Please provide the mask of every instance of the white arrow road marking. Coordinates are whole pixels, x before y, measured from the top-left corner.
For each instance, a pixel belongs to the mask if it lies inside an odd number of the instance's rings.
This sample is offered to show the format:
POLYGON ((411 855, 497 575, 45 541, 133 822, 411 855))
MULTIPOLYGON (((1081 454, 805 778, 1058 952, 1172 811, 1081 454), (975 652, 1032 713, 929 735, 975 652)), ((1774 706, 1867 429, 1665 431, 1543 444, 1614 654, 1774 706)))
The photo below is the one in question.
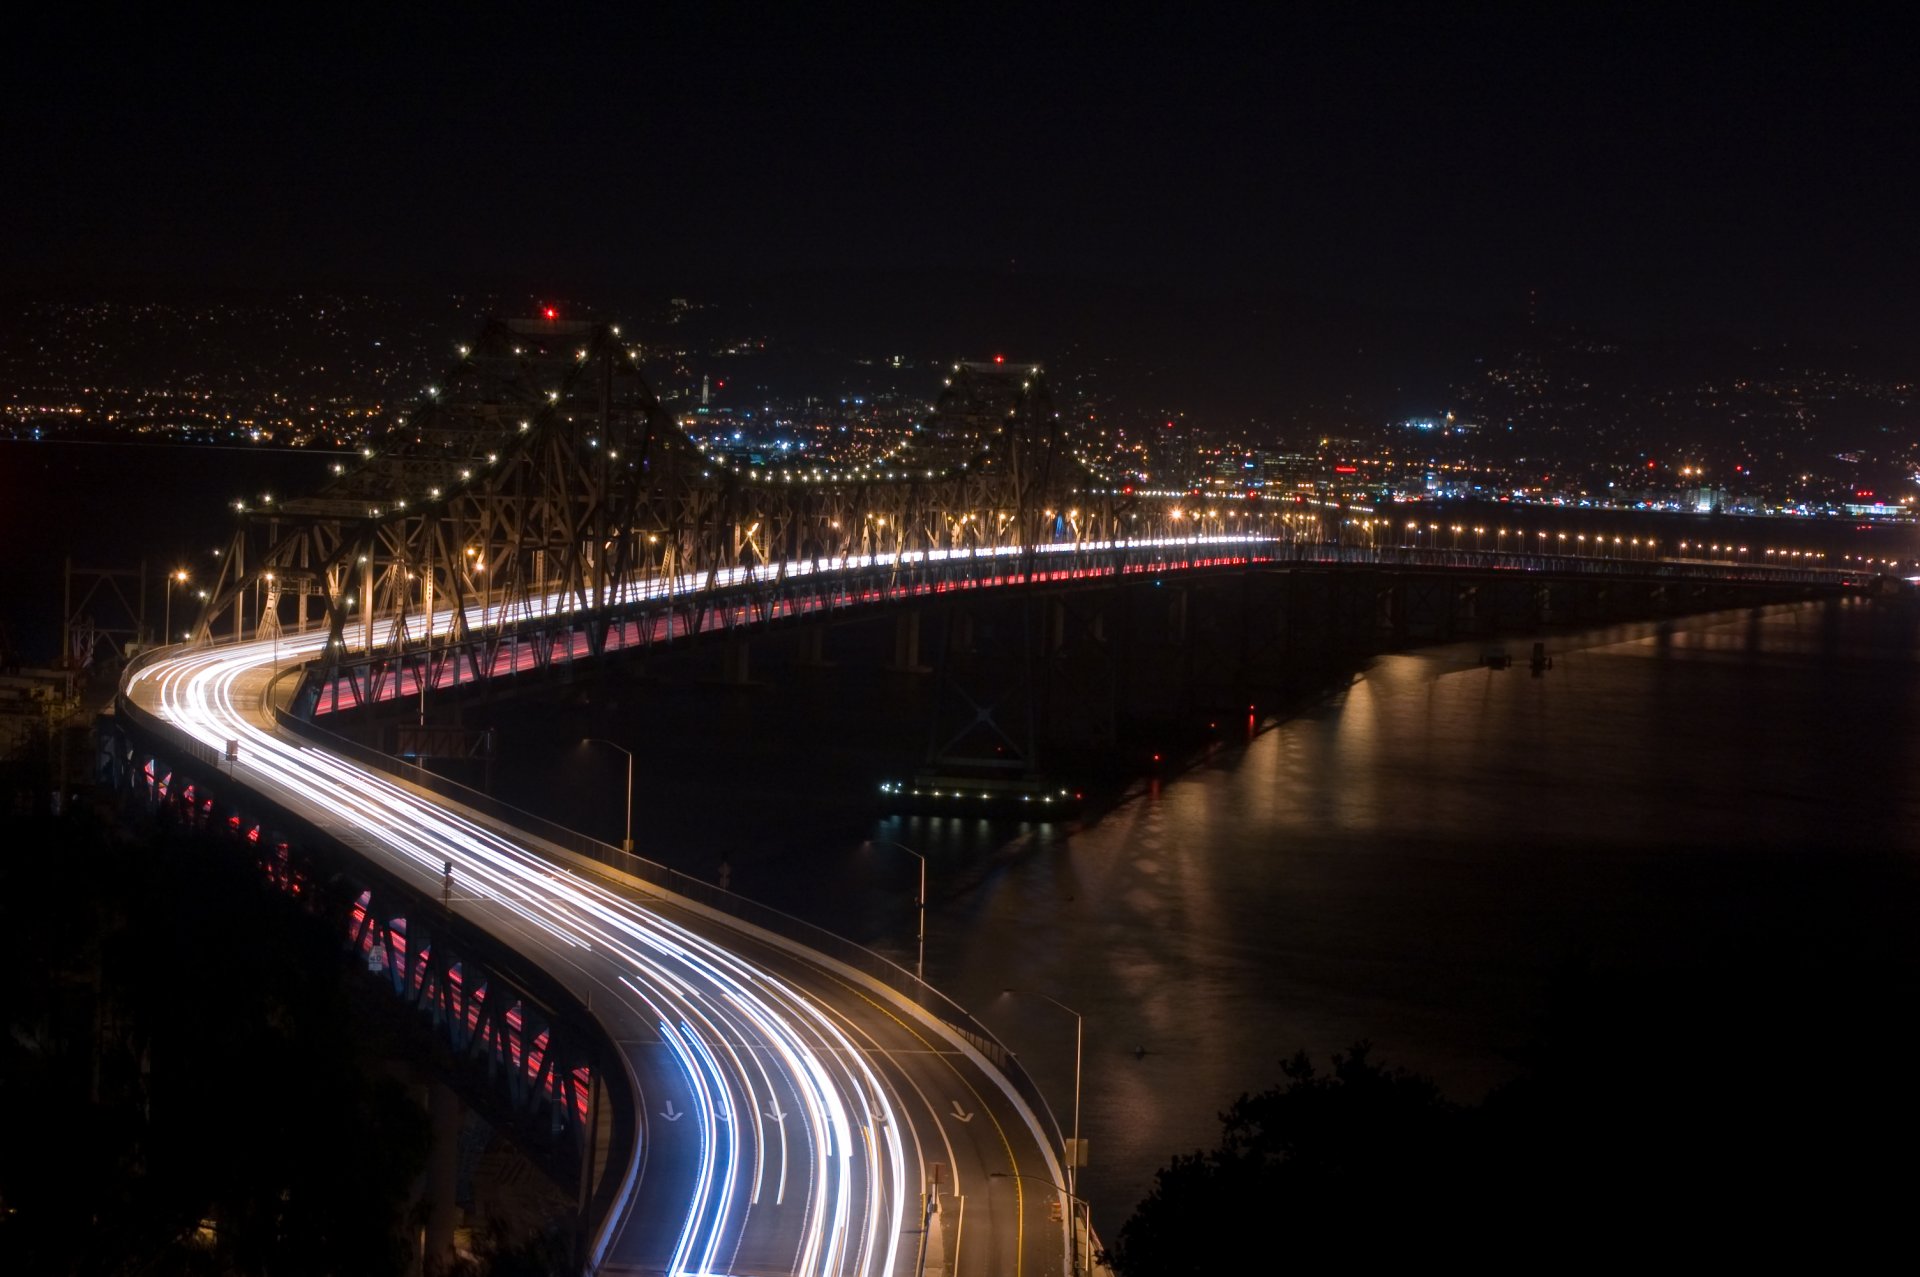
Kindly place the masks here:
POLYGON ((964 1110, 960 1101, 956 1098, 952 1103, 952 1116, 963 1123, 970 1123, 976 1115, 964 1110))
POLYGON ((685 1114, 675 1109, 673 1102, 669 1099, 665 1104, 662 1115, 668 1122, 678 1122, 685 1114))
POLYGON ((781 1111, 776 1097, 773 1101, 772 1107, 766 1111, 766 1116, 777 1123, 783 1123, 787 1115, 781 1111))

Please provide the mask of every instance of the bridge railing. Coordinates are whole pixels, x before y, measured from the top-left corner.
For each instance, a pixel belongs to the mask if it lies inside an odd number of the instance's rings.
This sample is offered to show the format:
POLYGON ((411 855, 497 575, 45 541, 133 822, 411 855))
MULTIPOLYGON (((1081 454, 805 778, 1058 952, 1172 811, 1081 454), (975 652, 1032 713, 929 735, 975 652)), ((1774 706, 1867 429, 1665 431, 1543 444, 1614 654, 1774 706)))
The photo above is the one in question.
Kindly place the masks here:
POLYGON ((1625 576, 1681 579, 1838 585, 1861 575, 1839 568, 1795 567, 1755 562, 1567 554, 1481 549, 1439 549, 1404 546, 1364 546, 1301 542, 1292 546, 1288 556, 1293 562, 1473 569, 1510 569, 1540 574, 1625 576))
POLYGON ((170 731, 175 741, 174 747, 197 763, 218 770, 224 763, 224 752, 201 741, 143 708, 129 696, 128 689, 135 673, 178 652, 188 645, 181 644, 150 648, 130 661, 121 672, 115 694, 115 712, 149 733, 162 730, 170 731))
MULTIPOLYGON (((494 990, 486 1005, 469 1000, 462 1015, 441 1004, 431 1019, 462 1082, 483 1089, 479 1100, 495 1127, 527 1139, 527 1152, 561 1183, 569 1182, 588 1116, 579 1092, 555 1089, 554 1077, 585 1087, 576 1064, 605 1074, 613 1127, 606 1151, 609 1168, 625 1165, 635 1150, 637 1114, 617 1082, 621 1053, 611 1036, 563 981, 457 915, 444 912, 389 870, 360 856, 350 841, 334 836, 258 788, 245 785, 246 767, 235 773, 223 755, 128 697, 124 675, 115 703, 119 734, 204 789, 218 789, 222 809, 244 813, 242 821, 299 840, 326 881, 335 869, 346 868, 347 894, 372 893, 363 922, 385 934, 382 920, 397 916, 417 924, 405 934, 414 945, 405 966, 394 966, 391 942, 386 939, 386 988, 416 1013, 428 1011, 434 996, 447 996, 446 982, 427 979, 419 963, 436 963, 443 974, 450 963, 468 959, 466 987, 494 990), (536 1074, 529 1051, 514 1056, 543 1032, 552 1033, 541 1053, 548 1062, 546 1074, 536 1074), (561 1017, 595 1040, 591 1055, 582 1055, 582 1040, 559 1035, 561 1017), (488 1023, 513 1040, 489 1042, 479 1028, 488 1023), (501 1017, 510 1006, 526 1017, 511 1028, 501 1017), (225 790, 220 781, 238 779, 245 795, 225 790), (208 770, 196 776, 195 763, 208 770)), ((610 1225, 623 1176, 610 1172, 597 1185, 586 1218, 610 1225)), ((128 674, 151 662, 144 657, 128 665, 128 674)), ((372 932, 355 930, 356 943, 372 932)), ((308 893, 311 901, 327 888, 308 893)))
POLYGON ((511 831, 523 833, 619 871, 674 896, 691 901, 819 952, 883 983, 946 1023, 1002 1072, 1019 1095, 1049 1127, 1055 1143, 1063 1149, 1062 1133, 1049 1103, 1014 1054, 991 1031, 957 1003, 898 964, 868 948, 817 925, 653 861, 635 855, 404 760, 340 736, 268 702, 278 724, 287 731, 329 752, 395 776, 480 814, 511 831))

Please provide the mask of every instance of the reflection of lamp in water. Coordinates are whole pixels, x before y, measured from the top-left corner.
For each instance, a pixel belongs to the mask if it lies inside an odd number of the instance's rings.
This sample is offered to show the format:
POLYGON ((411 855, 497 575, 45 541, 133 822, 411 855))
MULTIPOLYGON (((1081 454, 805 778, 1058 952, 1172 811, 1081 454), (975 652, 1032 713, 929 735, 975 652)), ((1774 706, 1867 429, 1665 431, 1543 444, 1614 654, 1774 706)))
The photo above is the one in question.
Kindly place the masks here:
POLYGON ((632 826, 634 754, 629 750, 605 738, 586 738, 582 740, 583 745, 598 743, 614 748, 627 756, 626 818, 625 835, 621 850, 630 855, 633 851, 632 826))
POLYGON ((1002 991, 1007 995, 1025 994, 1042 999, 1074 1016, 1076 1023, 1076 1047, 1072 1143, 1067 1161, 1067 1193, 1071 1198, 1076 1186, 1075 1169, 1081 1158, 1079 1127, 1081 1092, 1083 1028, 1084 1019, 1081 1013, 1057 999, 1043 993, 1008 988, 1002 991))

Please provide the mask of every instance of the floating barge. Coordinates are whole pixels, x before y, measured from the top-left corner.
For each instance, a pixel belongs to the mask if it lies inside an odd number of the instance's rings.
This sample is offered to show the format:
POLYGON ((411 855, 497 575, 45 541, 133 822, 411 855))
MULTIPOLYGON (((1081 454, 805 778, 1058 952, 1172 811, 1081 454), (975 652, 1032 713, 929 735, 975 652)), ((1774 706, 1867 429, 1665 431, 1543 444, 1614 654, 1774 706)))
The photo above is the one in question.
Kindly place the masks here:
POLYGON ((1066 818, 1078 813, 1085 797, 1081 792, 1039 776, 1010 777, 923 770, 907 781, 884 781, 879 785, 881 806, 888 811, 935 815, 1011 817, 1041 821, 1066 818))

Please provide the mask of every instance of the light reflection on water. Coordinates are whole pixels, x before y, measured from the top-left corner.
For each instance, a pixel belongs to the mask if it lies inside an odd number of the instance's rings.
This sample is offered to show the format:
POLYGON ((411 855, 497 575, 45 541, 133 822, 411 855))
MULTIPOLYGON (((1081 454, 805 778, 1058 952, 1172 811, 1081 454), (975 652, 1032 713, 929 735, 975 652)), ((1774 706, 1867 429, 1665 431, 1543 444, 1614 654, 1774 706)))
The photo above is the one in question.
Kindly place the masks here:
POLYGON ((1050 854, 1028 857, 934 915, 928 966, 936 979, 1003 1033, 1071 1121, 1072 1020, 1042 1003, 995 997, 1007 985, 1048 991, 1088 1017, 1082 1127, 1093 1148, 1081 1185, 1110 1236, 1171 1154, 1215 1143, 1218 1113, 1237 1095, 1278 1081, 1278 1061, 1303 1047, 1320 1058, 1365 1037, 1383 1059, 1435 1075, 1454 1097, 1470 1101, 1515 1072, 1554 970, 1573 958, 1629 968, 1691 963, 1778 932, 1858 938, 1864 926, 1899 945, 1917 898, 1913 728, 1920 689, 1912 614, 1900 607, 1852 601, 1550 638, 1554 668, 1533 678, 1518 644, 1509 670, 1477 668, 1481 643, 1382 658, 1331 701, 1103 817, 1050 854))
POLYGON ((1039 998, 1003 995, 1008 987, 1049 994, 1086 1015, 1083 1123, 1093 1162, 1080 1183, 1110 1237, 1171 1155, 1214 1143, 1217 1113, 1242 1092, 1274 1084, 1280 1060, 1303 1047, 1318 1057, 1368 1038, 1384 1061, 1433 1074, 1453 1097, 1472 1101, 1517 1070, 1555 971, 1575 958, 1618 967, 1688 963, 1743 943, 1906 941, 1917 900, 1913 726, 1920 699, 1914 608, 1854 601, 1549 636, 1552 670, 1528 672, 1530 640, 1506 642, 1513 668, 1488 670, 1477 642, 1383 657, 1328 701, 1078 827, 1012 826, 959 818, 875 819, 871 783, 912 764, 926 737, 927 687, 884 675, 879 655, 821 675, 756 663, 760 686, 733 690, 686 680, 613 685, 503 711, 504 792, 609 838, 620 833, 621 760, 571 750, 583 735, 611 736, 639 750, 639 850, 709 879, 726 859, 736 888, 870 944, 912 967, 917 863, 877 840, 897 840, 929 856, 928 977, 987 1022, 1023 1057, 1068 1127, 1073 1099, 1073 1019, 1039 998))

